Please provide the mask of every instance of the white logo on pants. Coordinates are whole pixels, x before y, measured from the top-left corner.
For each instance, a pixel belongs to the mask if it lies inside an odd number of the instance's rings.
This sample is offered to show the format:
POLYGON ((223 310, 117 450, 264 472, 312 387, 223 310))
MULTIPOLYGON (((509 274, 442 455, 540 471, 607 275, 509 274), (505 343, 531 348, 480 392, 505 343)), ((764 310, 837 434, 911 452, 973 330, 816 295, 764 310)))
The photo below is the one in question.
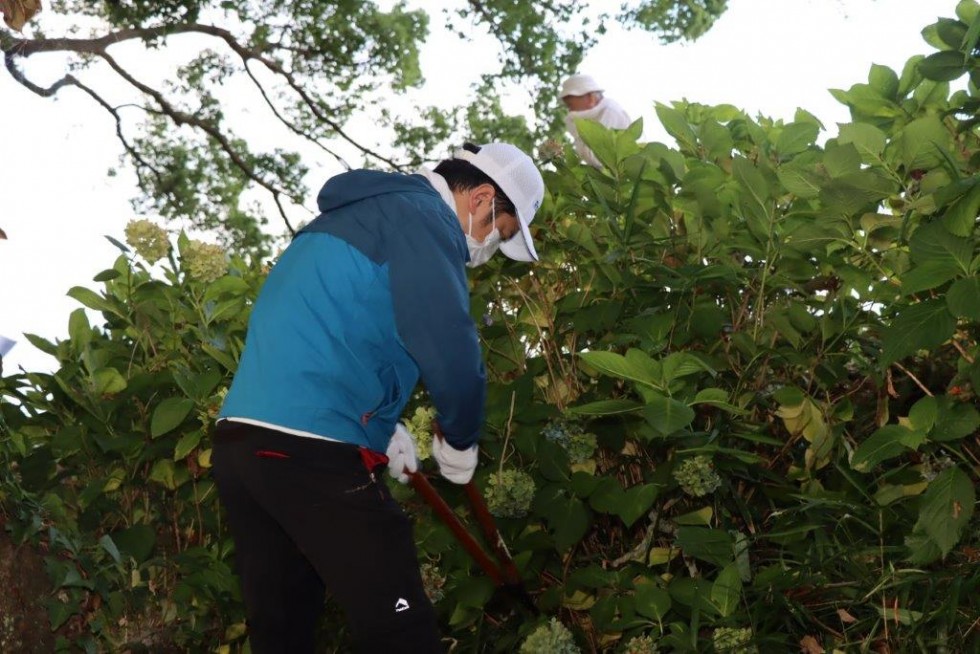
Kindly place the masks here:
POLYGON ((399 598, 396 602, 395 607, 395 612, 400 612, 410 609, 408 601, 403 598, 399 598))

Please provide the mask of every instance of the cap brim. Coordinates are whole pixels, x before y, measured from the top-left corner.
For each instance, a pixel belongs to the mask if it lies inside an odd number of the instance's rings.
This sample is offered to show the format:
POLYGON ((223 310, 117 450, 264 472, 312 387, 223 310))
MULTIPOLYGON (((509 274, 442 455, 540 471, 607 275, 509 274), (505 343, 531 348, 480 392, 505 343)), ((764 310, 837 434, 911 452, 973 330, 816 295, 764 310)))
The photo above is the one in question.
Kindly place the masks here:
POLYGON ((500 250, 504 255, 513 260, 525 262, 531 262, 538 261, 538 256, 536 252, 528 225, 518 217, 518 222, 521 228, 520 232, 516 234, 506 241, 501 242, 500 250))

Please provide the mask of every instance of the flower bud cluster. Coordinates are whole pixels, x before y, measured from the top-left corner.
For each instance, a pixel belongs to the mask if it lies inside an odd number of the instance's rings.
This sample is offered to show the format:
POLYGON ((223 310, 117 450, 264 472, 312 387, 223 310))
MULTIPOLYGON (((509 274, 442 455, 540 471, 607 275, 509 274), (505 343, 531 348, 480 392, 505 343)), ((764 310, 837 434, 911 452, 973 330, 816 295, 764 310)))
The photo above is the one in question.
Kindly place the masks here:
POLYGON ((722 482, 720 477, 714 469, 711 459, 707 456, 700 455, 684 461, 675 469, 673 475, 685 493, 694 497, 701 497, 712 493, 720 487, 722 482))
POLYGON ((167 233, 163 228, 146 219, 130 220, 125 227, 125 235, 126 241, 135 251, 141 257, 151 265, 163 258, 169 253, 171 246, 167 233))
POLYGON ((181 255, 185 268, 192 279, 205 283, 210 283, 225 275, 227 271, 227 261, 224 249, 218 245, 210 244, 195 240, 191 240, 181 255))
POLYGON ((445 596, 445 592, 444 587, 446 583, 446 577, 440 573, 438 566, 433 563, 423 563, 420 567, 424 590, 431 603, 435 604, 442 600, 445 596))
POLYGON ((657 643, 653 638, 648 635, 634 637, 625 644, 624 654, 658 654, 659 650, 657 643))
POLYGON ((559 420, 548 424, 542 433, 546 438, 561 445, 567 452, 571 463, 576 464, 585 462, 593 456, 597 447, 597 438, 595 434, 586 432, 580 424, 559 420))
POLYGON ((419 460, 428 460, 431 456, 432 434, 432 423, 435 418, 436 412, 434 408, 422 407, 418 407, 412 416, 406 423, 406 427, 410 433, 415 436, 416 444, 416 453, 419 460))
POLYGON ((519 650, 520 654, 581 654, 581 650, 575 643, 573 635, 563 624, 553 617, 549 622, 540 626, 529 635, 519 650))
POLYGON ((712 638, 715 652, 719 654, 756 654, 757 648, 751 644, 752 640, 752 632, 750 628, 719 627, 714 630, 712 638))
POLYGON ((534 482, 530 475, 520 470, 514 469, 509 469, 493 475, 489 479, 486 490, 487 507, 494 516, 505 518, 518 518, 527 515, 536 490, 534 482))

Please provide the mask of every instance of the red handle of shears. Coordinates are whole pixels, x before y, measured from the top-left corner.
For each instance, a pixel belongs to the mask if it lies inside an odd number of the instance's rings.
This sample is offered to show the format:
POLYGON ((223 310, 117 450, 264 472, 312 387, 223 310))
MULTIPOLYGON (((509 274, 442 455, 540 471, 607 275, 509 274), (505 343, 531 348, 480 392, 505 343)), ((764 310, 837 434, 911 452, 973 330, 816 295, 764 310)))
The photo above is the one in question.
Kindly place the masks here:
POLYGON ((505 581, 503 573, 477 542, 455 514, 438 493, 426 477, 420 472, 410 472, 406 470, 413 488, 429 503, 467 551, 490 578, 496 586, 502 585, 505 581))

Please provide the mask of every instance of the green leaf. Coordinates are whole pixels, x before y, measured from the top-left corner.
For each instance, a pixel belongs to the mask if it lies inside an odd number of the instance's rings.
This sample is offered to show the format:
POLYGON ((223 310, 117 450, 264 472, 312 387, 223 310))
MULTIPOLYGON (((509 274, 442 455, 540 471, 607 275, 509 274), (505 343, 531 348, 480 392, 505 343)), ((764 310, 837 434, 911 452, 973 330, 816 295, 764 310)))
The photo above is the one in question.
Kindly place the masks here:
POLYGON ((941 40, 945 47, 940 48, 943 50, 954 49, 958 49, 963 42, 968 30, 967 25, 963 22, 949 18, 940 18, 935 25, 937 37, 941 40))
POLYGON ((715 615, 716 609, 709 597, 711 584, 702 578, 698 579, 687 577, 673 577, 668 586, 668 591, 672 599, 679 604, 689 607, 693 610, 702 614, 715 615))
POLYGON ((899 79, 897 74, 889 67, 877 64, 872 64, 869 74, 869 82, 870 86, 880 93, 882 97, 891 100, 895 100, 899 89, 899 79))
POLYGON ((108 235, 103 236, 112 244, 119 249, 122 253, 127 254, 131 252, 130 248, 113 237, 108 235))
POLYGON ((111 533, 111 537, 121 553, 134 559, 138 564, 147 560, 152 552, 156 543, 155 531, 150 525, 138 524, 131 527, 111 533))
POLYGON ((742 583, 738 567, 734 562, 726 566, 719 574, 712 586, 710 596, 712 602, 722 617, 732 615, 737 608, 742 594, 742 583))
POLYGON ((971 277, 957 280, 950 287, 946 295, 946 301, 949 312, 958 317, 980 322, 980 277, 971 277))
POLYGON ((913 260, 917 263, 936 263, 944 266, 951 270, 954 274, 959 273, 969 274, 972 255, 972 244, 968 238, 959 237, 952 234, 936 222, 920 226, 910 238, 910 253, 913 260))
POLYGON ((720 566, 726 566, 734 561, 733 539, 727 531, 719 529, 712 529, 701 527, 682 526, 677 529, 675 546, 680 548, 686 555, 720 566))
POLYGON ((661 622, 671 608, 672 600, 667 590, 660 587, 651 581, 644 580, 635 584, 635 609, 638 614, 661 622))
POLYGON ((917 265, 901 275, 901 283, 902 293, 907 296, 938 287, 954 278, 957 274, 957 270, 944 263, 936 261, 929 261, 917 265))
MULTIPOLYGON (((962 237, 970 237, 974 231, 980 211, 980 178, 975 177, 970 180, 972 185, 967 192, 962 195, 947 208, 942 218, 942 223, 946 230, 952 234, 962 237)), ((941 193, 937 192, 937 202, 941 193)))
POLYGON ((935 81, 952 81, 962 76, 968 69, 964 55, 957 51, 946 50, 926 56, 919 64, 919 70, 925 78, 935 81))
POLYGON ((836 178, 855 173, 861 171, 861 156, 854 144, 850 143, 836 142, 838 143, 829 143, 825 152, 823 164, 831 178, 836 178))
POLYGON ((711 521, 714 512, 711 506, 706 506, 701 509, 685 514, 678 516, 674 519, 675 524, 679 525, 700 526, 710 526, 711 521))
POLYGON ((84 309, 79 308, 72 312, 69 317, 69 324, 68 328, 69 336, 72 342, 73 351, 80 352, 92 341, 92 331, 86 313, 84 309))
POLYGON ((819 196, 821 187, 825 179, 813 167, 799 164, 795 161, 777 168, 777 176, 779 180, 787 190, 801 198, 815 198, 819 196))
POLYGON ((29 333, 24 333, 24 337, 35 347, 45 353, 57 357, 58 353, 58 349, 55 344, 37 335, 29 333))
POLYGON ((914 532, 905 537, 905 544, 910 550, 908 560, 916 565, 926 565, 935 561, 942 556, 942 552, 939 546, 930 538, 925 533, 919 532, 914 532))
POLYGON ((126 389, 127 385, 126 379, 114 368, 101 368, 94 371, 91 376, 93 381, 94 393, 101 396, 116 394, 126 389))
POLYGON ((571 476, 568 487, 573 491, 576 496, 582 499, 590 497, 604 478, 595 476, 587 472, 581 471, 576 471, 571 476))
POLYGON ((667 132, 675 139, 680 147, 689 151, 695 151, 697 138, 694 132, 681 112, 657 102, 656 109, 657 116, 667 132))
POLYGON ((628 365, 632 367, 641 378, 648 380, 651 385, 660 385, 663 379, 664 373, 660 363, 651 358, 646 352, 635 348, 631 348, 626 352, 625 359, 628 365))
POLYGON ((898 190, 895 182, 879 169, 868 168, 839 176, 827 183, 821 190, 820 196, 821 200, 829 209, 851 213, 864 209, 868 205, 876 204, 881 200, 893 194, 898 190))
POLYGON ((482 609, 491 598, 495 589, 494 585, 490 579, 484 576, 466 576, 458 583, 453 596, 459 604, 466 607, 482 609))
POLYGON ((915 484, 896 485, 886 484, 881 485, 874 495, 875 501, 881 506, 886 506, 904 498, 916 496, 922 493, 928 487, 928 482, 923 481, 915 484))
POLYGON ((160 459, 155 462, 150 471, 149 479, 161 485, 170 490, 176 489, 175 470, 174 462, 169 459, 160 459))
POLYGON ((677 400, 662 395, 658 393, 652 393, 644 409, 644 416, 647 422, 662 436, 666 436, 686 427, 694 420, 695 413, 689 406, 677 400))
POLYGON ((579 118, 575 120, 576 128, 583 141, 601 162, 612 170, 616 170, 620 163, 627 158, 638 153, 640 149, 628 131, 624 132, 608 128, 593 120, 579 118))
POLYGON ((945 299, 931 299, 910 306, 904 309, 885 330, 882 338, 883 344, 881 359, 882 364, 888 365, 921 349, 933 348, 943 343, 951 337, 955 328, 955 320, 947 309, 945 299))
POLYGON ((879 161, 884 151, 887 140, 886 134, 872 124, 855 122, 841 125, 838 140, 842 144, 849 143, 853 144, 865 162, 870 163, 879 161))
POLYGON ((204 401, 221 381, 223 376, 219 369, 211 369, 198 373, 187 371, 175 371, 173 374, 175 381, 182 391, 190 398, 200 401, 204 401))
POLYGON ((851 468, 859 472, 868 472, 875 466, 884 461, 901 455, 908 451, 910 446, 906 444, 920 442, 924 437, 923 433, 914 431, 899 425, 886 425, 878 430, 858 446, 851 459, 851 468))
POLYGON ((70 601, 66 603, 56 598, 50 598, 46 600, 48 616, 51 630, 55 631, 64 625, 65 622, 73 615, 80 612, 81 608, 78 601, 70 601))
POLYGON ((151 437, 156 438, 167 433, 181 424, 193 408, 195 403, 191 400, 181 397, 172 397, 164 400, 154 410, 151 420, 151 437))
POLYGON ((103 282, 110 281, 119 277, 121 274, 118 270, 112 269, 107 269, 97 274, 93 279, 93 281, 98 282, 103 282))
POLYGON ((230 275, 225 275, 207 286, 204 296, 205 301, 216 300, 221 296, 227 294, 238 296, 243 296, 249 293, 250 289, 249 285, 244 279, 230 275))
POLYGON ((909 170, 922 169, 927 169, 940 165, 943 161, 939 152, 940 148, 949 150, 952 143, 952 136, 939 117, 934 115, 930 115, 915 120, 907 124, 893 142, 897 149, 897 154, 901 163, 909 170))
POLYGON ((707 388, 699 390, 691 404, 705 404, 719 408, 734 414, 743 414, 746 412, 729 402, 728 394, 725 390, 718 388, 707 388))
POLYGON ((919 64, 924 57, 923 55, 915 55, 906 61, 899 82, 899 95, 904 96, 917 87, 922 82, 923 78, 919 68, 919 64))
POLYGON ((927 396, 916 402, 909 411, 909 419, 914 430, 927 433, 932 429, 935 424, 938 413, 938 403, 935 397, 927 396))
POLYGON ((663 378, 668 384, 679 378, 690 375, 706 372, 710 373, 714 375, 715 371, 698 357, 685 352, 677 352, 669 354, 661 363, 663 378))
POLYGON ((707 151, 707 158, 711 160, 718 160, 730 158, 734 147, 734 142, 730 132, 726 127, 715 121, 710 120, 703 123, 700 127, 699 133, 701 142, 707 151))
POLYGON ((819 134, 819 127, 813 123, 807 122, 794 122, 784 126, 776 142, 776 151, 781 155, 793 155, 804 151, 815 142, 819 134))
POLYGON ((570 464, 567 452, 561 445, 543 438, 537 445, 536 458, 540 472, 547 480, 566 482, 570 479, 570 464))
POLYGON ((589 498, 589 505, 598 512, 617 515, 625 492, 616 478, 603 477, 594 489, 589 498))
POLYGON ((961 439, 975 432, 980 426, 980 413, 974 405, 955 403, 946 396, 938 399, 938 414, 936 422, 930 435, 930 440, 937 442, 943 442, 961 439))
POLYGON ((961 0, 955 7, 956 16, 965 23, 971 25, 977 23, 980 18, 980 7, 975 0, 961 0))
POLYGON ((619 507, 617 513, 629 529, 641 517, 647 513, 658 495, 659 489, 655 484, 643 484, 631 488, 625 491, 619 507))
POLYGON ((99 538, 99 542, 102 547, 112 558, 117 564, 121 563, 121 554, 116 544, 108 533, 99 538))
POLYGON ((175 447, 173 458, 177 461, 181 460, 185 457, 198 446, 203 435, 201 430, 194 430, 183 435, 175 447))
POLYGON ((549 523, 553 527, 555 543, 558 550, 564 552, 579 542, 588 530, 591 520, 591 515, 585 504, 577 498, 564 498, 557 502, 555 512, 548 517, 549 523))
POLYGON ((797 407, 802 405, 807 396, 798 386, 784 386, 773 392, 773 397, 779 405, 789 407, 797 407))
POLYGON ((77 286, 69 289, 67 295, 78 301, 86 307, 105 313, 110 313, 120 317, 125 317, 124 313, 111 301, 86 288, 77 286))
POLYGON ((756 166, 747 159, 743 157, 738 157, 733 160, 733 173, 735 178, 739 183, 742 193, 749 195, 759 207, 765 207, 770 195, 768 184, 762 174, 756 166))
POLYGON ((922 498, 919 517, 914 530, 923 532, 940 547, 943 556, 949 553, 959 540, 963 530, 969 523, 974 511, 975 491, 969 476, 957 466, 944 471, 932 481, 922 498))
POLYGON ((596 351, 592 352, 583 352, 578 354, 586 364, 604 374, 655 386, 659 386, 659 380, 653 377, 650 371, 646 371, 639 368, 623 356, 613 352, 596 351))
POLYGON ((640 409, 644 406, 636 401, 621 399, 615 399, 613 400, 605 400, 593 402, 569 408, 568 412, 574 415, 594 416, 611 415, 632 412, 640 409))
POLYGON ((201 345, 201 350, 210 356, 230 372, 233 373, 237 370, 237 362, 229 355, 225 352, 220 350, 212 345, 205 343, 201 345))

